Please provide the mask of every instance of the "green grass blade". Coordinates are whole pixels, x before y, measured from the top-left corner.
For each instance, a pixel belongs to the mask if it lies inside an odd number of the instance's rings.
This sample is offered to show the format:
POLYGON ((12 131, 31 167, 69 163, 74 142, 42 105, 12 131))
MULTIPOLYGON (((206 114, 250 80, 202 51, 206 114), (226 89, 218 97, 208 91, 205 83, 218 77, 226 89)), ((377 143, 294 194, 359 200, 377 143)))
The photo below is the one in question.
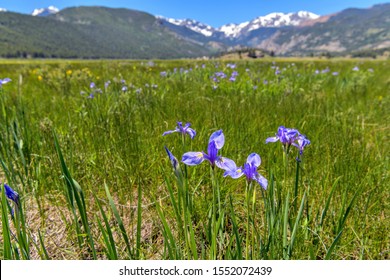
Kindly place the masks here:
POLYGON ((342 218, 339 223, 338 232, 341 232, 343 230, 345 223, 352 208, 355 201, 355 200, 359 194, 360 193, 358 189, 354 195, 349 204, 342 218))
POLYGON ((43 238, 40 230, 38 230, 39 241, 41 246, 41 249, 43 253, 44 257, 45 260, 49 260, 52 258, 50 258, 45 246, 43 238))
POLYGON ((156 204, 156 209, 160 218, 163 227, 163 231, 162 232, 164 237, 165 243, 165 245, 168 250, 169 259, 178 259, 178 250, 175 239, 173 235, 169 225, 168 224, 164 214, 160 207, 159 203, 157 201, 156 204))
POLYGON ((289 217, 288 213, 289 207, 289 191, 286 196, 283 215, 283 257, 285 260, 289 259, 288 256, 288 242, 287 237, 288 231, 289 217))
POLYGON ((239 227, 238 227, 235 215, 234 207, 233 206, 233 200, 231 195, 230 197, 230 201, 231 219, 233 227, 233 232, 236 240, 237 252, 237 259, 242 260, 242 253, 241 240, 239 232, 239 227))
POLYGON ((288 249, 288 255, 290 259, 291 257, 293 248, 295 240, 299 222, 302 215, 305 203, 306 197, 306 192, 305 192, 303 197, 301 203, 299 210, 292 232, 290 242, 288 249))
POLYGON ((77 182, 73 179, 65 162, 58 140, 57 136, 55 132, 53 132, 54 138, 54 142, 57 154, 60 160, 61 168, 68 191, 68 195, 69 195, 68 199, 74 208, 73 198, 75 200, 77 205, 82 222, 85 232, 86 232, 91 251, 92 251, 93 259, 97 259, 96 250, 94 244, 93 238, 88 221, 87 213, 86 208, 83 191, 77 182))
POLYGON ((115 259, 111 246, 107 231, 106 230, 102 224, 99 218, 97 216, 96 220, 98 225, 99 230, 102 235, 103 242, 105 246, 106 247, 102 249, 104 250, 107 257, 107 259, 111 260, 115 260, 115 259))
POLYGON ((331 191, 327 199, 324 209, 323 209, 319 225, 322 227, 324 221, 330 204, 331 199, 338 183, 338 182, 342 177, 343 176, 339 176, 335 181, 333 184, 331 191))
MULTIPOLYGON (((107 218, 107 216, 104 211, 99 200, 95 194, 94 195, 95 201, 96 201, 101 214, 102 215, 105 226, 105 231, 108 237, 108 240, 105 240, 106 246, 108 248, 109 248, 110 255, 110 259, 113 260, 117 260, 118 258, 115 241, 114 240, 111 228, 107 218)), ((100 227, 103 228, 103 226, 100 227)))
POLYGON ((141 246, 141 235, 142 217, 142 191, 141 184, 139 181, 138 188, 138 193, 137 212, 137 222, 136 249, 136 256, 138 260, 140 258, 141 246))
POLYGON ((131 248, 128 236, 124 227, 123 221, 122 220, 116 207, 108 188, 107 184, 105 182, 105 189, 107 197, 109 201, 110 206, 113 213, 120 229, 121 234, 125 242, 129 258, 132 259, 134 258, 134 255, 131 248))
POLYGON ((325 260, 330 260, 332 254, 335 248, 341 237, 343 230, 341 230, 332 243, 330 247, 327 252, 326 257, 325 255, 325 260))

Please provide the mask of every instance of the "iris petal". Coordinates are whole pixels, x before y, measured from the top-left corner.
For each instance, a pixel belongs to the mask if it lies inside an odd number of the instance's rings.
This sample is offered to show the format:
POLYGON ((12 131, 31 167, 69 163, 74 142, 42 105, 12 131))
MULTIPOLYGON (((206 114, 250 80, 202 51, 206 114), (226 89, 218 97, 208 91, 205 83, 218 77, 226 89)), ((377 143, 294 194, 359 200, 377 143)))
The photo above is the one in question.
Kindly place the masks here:
POLYGON ((166 146, 165 149, 167 153, 170 160, 171 164, 175 171, 178 170, 179 164, 178 160, 176 158, 170 151, 166 146))
POLYGON ((261 159, 259 155, 256 153, 252 153, 248 156, 247 160, 247 164, 248 163, 253 166, 259 167, 261 163, 261 159))
POLYGON ((196 131, 195 130, 191 128, 187 128, 186 132, 190 135, 191 139, 193 139, 196 135, 196 131))
POLYGON ((164 132, 162 136, 164 136, 168 134, 174 133, 175 132, 179 132, 179 130, 177 129, 173 130, 171 130, 164 132))
POLYGON ((184 154, 183 153, 182 162, 185 163, 187 165, 197 165, 203 162, 205 158, 202 152, 188 152, 184 154))
POLYGON ((225 138, 222 130, 219 130, 215 132, 210 136, 209 143, 214 142, 215 142, 215 146, 218 150, 222 148, 224 146, 225 138))
POLYGON ((270 137, 266 139, 265 143, 274 142, 275 142, 279 140, 279 138, 275 136, 276 137, 270 137))
POLYGON ((265 190, 267 189, 268 183, 267 179, 261 175, 257 173, 254 179, 254 180, 258 182, 261 187, 265 190))
POLYGON ((225 171, 236 170, 237 168, 236 163, 232 160, 228 158, 222 157, 221 158, 219 162, 218 160, 217 166, 222 169, 227 170, 225 171))
POLYGON ((6 184, 4 184, 5 193, 8 199, 12 200, 13 201, 18 205, 19 203, 19 194, 15 191, 9 186, 6 184))
POLYGON ((240 177, 244 174, 241 168, 238 168, 234 170, 226 170, 223 176, 225 176, 223 177, 229 176, 234 179, 236 179, 240 177))
POLYGON ((210 141, 208 147, 207 152, 208 154, 206 158, 213 164, 217 159, 218 151, 218 147, 217 149, 216 144, 214 141, 210 141))

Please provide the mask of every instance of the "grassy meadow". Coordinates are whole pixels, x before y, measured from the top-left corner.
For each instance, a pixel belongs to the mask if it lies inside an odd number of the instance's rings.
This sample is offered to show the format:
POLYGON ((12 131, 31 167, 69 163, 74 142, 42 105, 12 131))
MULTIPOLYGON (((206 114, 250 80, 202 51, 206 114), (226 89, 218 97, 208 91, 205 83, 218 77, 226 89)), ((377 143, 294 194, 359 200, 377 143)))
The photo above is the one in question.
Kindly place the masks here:
POLYGON ((194 60, 160 61, 0 61, 0 79, 11 78, 10 82, 2 84, 0 90, 0 126, 1 238, 0 259, 296 259, 389 259, 389 203, 390 65, 388 60, 265 60, 252 61, 194 60), (211 166, 207 160, 196 166, 185 165, 181 160, 185 152, 207 151, 210 136, 221 129, 226 140, 218 155, 234 160, 237 166, 243 166, 251 152, 261 156, 261 165, 256 170, 269 181, 266 189, 244 176, 236 179, 224 175, 224 170, 211 166), (266 138, 275 136, 280 126, 297 129, 311 141, 301 155, 295 146, 283 146, 281 142, 265 143, 266 138), (177 132, 162 136, 164 132, 174 130, 178 121, 189 124, 197 132, 195 137, 177 132), (16 204, 5 192, 4 182, 20 195, 16 204), (176 157, 179 164, 169 158, 164 146, 176 157))

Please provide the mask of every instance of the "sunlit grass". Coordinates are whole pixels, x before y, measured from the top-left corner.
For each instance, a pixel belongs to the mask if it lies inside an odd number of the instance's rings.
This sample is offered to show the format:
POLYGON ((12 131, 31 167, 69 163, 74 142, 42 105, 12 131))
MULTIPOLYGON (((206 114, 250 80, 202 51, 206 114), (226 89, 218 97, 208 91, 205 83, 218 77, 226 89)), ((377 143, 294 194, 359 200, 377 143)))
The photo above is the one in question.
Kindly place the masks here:
POLYGON ((10 210, 16 207, 2 196, 1 258, 64 259, 345 259, 386 259, 389 255, 388 221, 389 207, 389 61, 331 60, 279 60, 236 62, 235 68, 227 61, 48 61, 0 61, 0 79, 8 77, 13 80, 0 88, 0 178, 20 194, 22 216, 12 218, 10 210), (183 153, 190 151, 207 151, 207 142, 211 133, 223 129, 225 144, 220 154, 235 161, 239 165, 244 163, 248 155, 254 152, 261 156, 262 163, 258 170, 268 181, 268 189, 263 191, 255 181, 251 183, 250 192, 244 177, 236 180, 223 176, 224 171, 204 163, 197 166, 186 166, 180 162, 180 175, 173 170, 164 146, 180 161, 183 153), (265 139, 274 135, 280 125, 297 129, 311 140, 311 145, 305 148, 298 175, 296 160, 298 149, 292 147, 286 162, 281 143, 265 143, 265 139), (188 135, 184 138, 178 133, 162 136, 163 132, 174 128, 177 121, 190 122, 197 135, 192 140, 188 135), (228 76, 214 80, 215 73, 222 71, 228 76), (239 72, 234 82, 228 80, 234 71, 239 72))

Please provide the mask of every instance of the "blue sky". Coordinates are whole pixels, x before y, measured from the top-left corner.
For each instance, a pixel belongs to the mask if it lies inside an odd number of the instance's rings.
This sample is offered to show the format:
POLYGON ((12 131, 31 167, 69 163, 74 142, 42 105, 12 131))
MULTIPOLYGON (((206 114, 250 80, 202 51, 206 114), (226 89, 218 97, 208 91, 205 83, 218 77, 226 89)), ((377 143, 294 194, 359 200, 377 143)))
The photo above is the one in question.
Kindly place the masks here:
POLYGON ((199 0, 195 1, 175 0, 91 0, 80 0, 76 1, 68 0, 34 0, 30 1, 22 0, 0 0, 0 8, 4 8, 11 11, 23 13, 31 13, 36 8, 42 8, 52 5, 61 9, 74 6, 92 6, 94 5, 112 7, 122 7, 144 11, 156 15, 160 15, 177 19, 190 18, 210 25, 216 27, 229 23, 241 23, 272 12, 293 12, 301 10, 309 11, 320 15, 324 15, 334 13, 350 7, 363 8, 367 8, 380 3, 386 3, 386 0, 381 1, 379 0, 242 0, 238 1, 220 0, 199 0))

